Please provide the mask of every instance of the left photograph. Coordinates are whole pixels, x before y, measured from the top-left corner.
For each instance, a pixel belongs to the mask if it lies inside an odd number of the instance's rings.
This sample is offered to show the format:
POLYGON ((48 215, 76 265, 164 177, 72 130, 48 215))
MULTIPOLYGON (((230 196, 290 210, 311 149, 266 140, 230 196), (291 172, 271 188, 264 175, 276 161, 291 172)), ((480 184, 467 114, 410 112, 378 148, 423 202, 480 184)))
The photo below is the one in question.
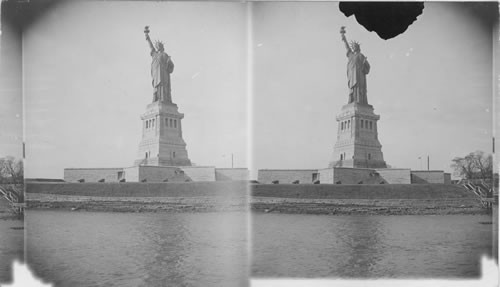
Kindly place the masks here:
POLYGON ((13 261, 24 261, 24 209, 23 158, 23 120, 22 98, 21 39, 16 23, 16 19, 2 9, 1 14, 0 65, 0 285, 10 283, 14 280, 13 275, 13 261))
POLYGON ((247 157, 247 7, 245 3, 163 2, 48 2, 41 7, 26 8, 28 19, 23 24, 22 49, 25 109, 26 261, 37 277, 56 286, 248 286, 248 183, 249 173, 247 157))

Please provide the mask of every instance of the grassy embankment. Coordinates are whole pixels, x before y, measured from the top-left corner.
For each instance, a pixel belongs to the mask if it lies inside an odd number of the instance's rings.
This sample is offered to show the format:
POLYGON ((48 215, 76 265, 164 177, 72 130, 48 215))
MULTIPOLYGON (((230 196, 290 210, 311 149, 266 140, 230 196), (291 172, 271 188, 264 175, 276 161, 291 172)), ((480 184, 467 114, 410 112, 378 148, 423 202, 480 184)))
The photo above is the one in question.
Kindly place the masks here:
POLYGON ((247 186, 246 182, 191 182, 187 183, 27 183, 27 209, 37 208, 100 211, 135 212, 180 212, 223 211, 246 211, 248 205, 247 186))
POLYGON ((439 184, 399 185, 331 185, 327 184, 315 185, 308 184, 296 185, 288 184, 270 185, 264 184, 250 185, 251 199, 247 195, 247 182, 200 182, 178 183, 28 183, 27 188, 27 208, 55 208, 79 210, 135 212, 153 212, 216 211, 246 211, 249 202, 252 211, 258 212, 293 213, 350 215, 359 214, 408 215, 431 214, 483 214, 487 212, 474 195, 459 186, 439 184))
POLYGON ((457 185, 433 184, 424 184, 404 185, 400 184, 388 185, 303 185, 281 184, 277 185, 263 184, 261 185, 253 185, 251 189, 251 210, 257 212, 292 213, 349 215, 364 214, 396 215, 453 214, 486 214, 487 210, 483 209, 476 196, 457 185))

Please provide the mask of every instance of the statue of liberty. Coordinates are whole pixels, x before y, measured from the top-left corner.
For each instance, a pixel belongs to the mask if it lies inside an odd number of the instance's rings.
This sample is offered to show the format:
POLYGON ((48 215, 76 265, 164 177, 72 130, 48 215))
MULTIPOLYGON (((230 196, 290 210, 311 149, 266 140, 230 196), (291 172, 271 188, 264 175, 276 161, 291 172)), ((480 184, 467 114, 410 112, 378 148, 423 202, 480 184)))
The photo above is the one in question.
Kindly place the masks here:
POLYGON ((347 59, 348 57, 347 70, 348 86, 350 90, 349 95, 349 103, 355 102, 362 104, 368 104, 367 99, 367 85, 366 76, 370 70, 370 66, 368 62, 366 57, 361 53, 360 49, 360 45, 357 41, 352 41, 350 45, 349 45, 345 36, 345 27, 341 27, 341 36, 347 50, 347 59))
POLYGON ((173 71, 174 67, 174 63, 172 62, 171 58, 168 54, 164 52, 164 44, 160 41, 156 41, 154 46, 149 36, 149 28, 150 27, 146 26, 144 32, 146 36, 146 39, 149 44, 151 51, 150 53, 152 57, 151 70, 152 81, 152 85, 154 89, 153 96, 153 102, 158 101, 168 103, 172 103, 171 92, 171 84, 170 75, 173 71))

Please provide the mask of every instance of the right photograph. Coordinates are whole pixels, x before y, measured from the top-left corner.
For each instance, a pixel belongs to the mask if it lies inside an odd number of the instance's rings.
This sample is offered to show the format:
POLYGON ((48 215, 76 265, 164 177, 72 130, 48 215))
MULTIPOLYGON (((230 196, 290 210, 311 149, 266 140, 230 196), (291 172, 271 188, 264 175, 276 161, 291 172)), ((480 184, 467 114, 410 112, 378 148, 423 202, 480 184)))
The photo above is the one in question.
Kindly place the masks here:
POLYGON ((325 2, 253 2, 252 7, 252 133, 251 208, 252 254, 251 277, 256 278, 399 278, 455 278, 459 279, 478 278, 481 274, 481 257, 498 258, 498 162, 494 156, 494 98, 496 91, 495 55, 498 45, 498 3, 461 3, 457 2, 372 4, 325 2))

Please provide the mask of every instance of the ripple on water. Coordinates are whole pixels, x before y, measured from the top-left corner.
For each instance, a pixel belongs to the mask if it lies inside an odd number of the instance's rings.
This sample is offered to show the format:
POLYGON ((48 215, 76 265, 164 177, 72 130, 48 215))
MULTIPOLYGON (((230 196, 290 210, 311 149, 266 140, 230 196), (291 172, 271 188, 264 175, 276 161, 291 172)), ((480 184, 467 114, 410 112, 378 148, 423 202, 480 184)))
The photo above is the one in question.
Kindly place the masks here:
POLYGON ((258 277, 365 277, 373 278, 443 277, 476 277, 480 275, 480 257, 484 254, 491 256, 492 242, 492 226, 479 223, 490 220, 488 216, 456 215, 434 216, 337 216, 285 214, 256 214, 252 216, 253 246, 252 275, 258 277))
POLYGON ((12 279, 12 261, 16 260, 20 260, 23 258, 24 246, 24 231, 23 227, 24 223, 22 220, 4 219, 0 219, 0 282, 10 282, 12 279))
POLYGON ((28 261, 38 275, 61 286, 120 286, 247 286, 247 242, 246 225, 247 219, 245 213, 232 212, 227 213, 139 213, 72 212, 56 211, 29 211, 27 215, 28 253, 28 261))

